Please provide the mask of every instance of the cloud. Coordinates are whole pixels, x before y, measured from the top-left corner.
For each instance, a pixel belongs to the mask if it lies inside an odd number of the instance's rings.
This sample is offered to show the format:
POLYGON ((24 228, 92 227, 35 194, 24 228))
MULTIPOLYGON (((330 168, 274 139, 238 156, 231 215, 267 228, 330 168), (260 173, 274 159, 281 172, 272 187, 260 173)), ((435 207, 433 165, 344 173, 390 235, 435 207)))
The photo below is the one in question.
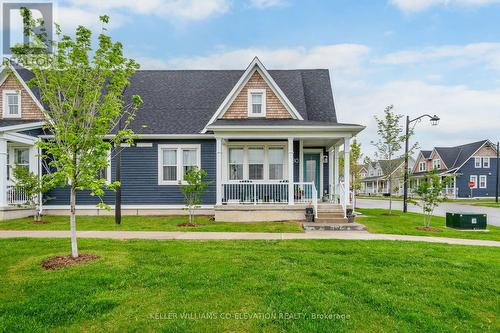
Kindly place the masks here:
POLYGON ((170 20, 186 20, 191 21, 198 20, 202 20, 215 15, 224 13, 230 9, 230 0, 224 0, 148 0, 146 1, 128 0, 68 0, 74 6, 91 9, 98 13, 114 11, 118 11, 122 10, 131 12, 129 14, 153 15, 170 20))
POLYGON ((347 70, 351 71, 356 70, 363 59, 369 52, 369 48, 363 45, 357 44, 335 44, 310 48, 299 47, 293 48, 281 48, 277 49, 255 48, 248 48, 218 52, 205 56, 173 58, 169 60, 164 60, 148 58, 142 58, 142 63, 145 67, 152 65, 159 65, 163 68, 192 69, 238 69, 245 68, 255 56, 258 56, 261 60, 268 68, 279 69, 308 68, 332 68, 340 70, 347 70))
MULTIPOLYGON (((102 23, 99 19, 99 15, 103 14, 102 12, 85 10, 77 7, 66 7, 60 6, 56 8, 55 17, 55 21, 61 26, 63 33, 69 33, 74 32, 76 28, 80 25, 84 26, 94 31, 99 31, 102 27, 102 23)), ((121 26, 130 19, 125 16, 117 13, 113 13, 110 23, 107 27, 109 29, 117 28, 121 26)))
POLYGON ((442 119, 438 127, 433 127, 425 120, 417 124, 415 140, 419 142, 421 147, 428 149, 437 145, 444 146, 459 144, 485 139, 496 139, 498 134, 498 125, 500 121, 499 103, 500 89, 476 90, 463 85, 447 85, 431 84, 421 81, 391 81, 378 86, 359 87, 354 90, 337 85, 336 96, 336 107, 340 121, 352 121, 366 125, 367 129, 360 134, 360 139, 364 145, 363 149, 369 153, 375 152, 369 141, 376 140, 376 125, 373 118, 375 114, 381 115, 386 105, 394 104, 396 113, 407 115, 414 117, 424 114, 437 115, 442 119))
POLYGON ((282 6, 286 4, 287 3, 283 0, 250 0, 250 4, 253 8, 254 7, 261 9, 278 6, 282 6))
POLYGON ((427 63, 431 61, 444 61, 458 65, 467 65, 485 63, 490 69, 500 70, 500 43, 474 43, 465 45, 448 45, 436 47, 429 47, 418 50, 405 50, 386 54, 382 57, 378 58, 374 62, 381 64, 396 65, 427 63))
POLYGON ((417 12, 425 10, 431 7, 440 5, 449 6, 483 6, 500 3, 500 0, 389 0, 389 2, 396 6, 401 10, 405 12, 417 12))
MULTIPOLYGON (((426 113, 439 115, 442 120, 438 127, 432 127, 425 121, 418 125, 415 140, 419 142, 423 148, 460 144, 488 138, 493 139, 498 135, 498 125, 500 121, 499 103, 500 87, 494 88, 494 82, 487 88, 473 88, 463 84, 442 84, 447 80, 448 69, 445 65, 434 67, 429 72, 424 69, 420 71, 417 79, 405 79, 398 69, 392 78, 380 63, 394 65, 395 69, 404 68, 410 63, 420 62, 425 63, 430 58, 443 60, 443 65, 452 59, 464 57, 469 61, 482 54, 489 56, 499 46, 493 43, 484 43, 471 46, 442 46, 399 57, 393 56, 399 52, 379 57, 376 61, 370 59, 374 51, 362 44, 336 44, 307 48, 302 47, 269 49, 261 48, 248 48, 216 52, 205 56, 164 59, 150 58, 136 58, 145 68, 154 69, 160 68, 175 69, 244 69, 256 54, 268 69, 330 68, 337 113, 340 122, 359 123, 368 126, 359 136, 365 154, 372 155, 376 149, 369 143, 377 138, 374 115, 381 115, 386 105, 394 104, 396 112, 404 115, 417 116, 426 113)), ((488 63, 493 65, 493 56, 488 63)))

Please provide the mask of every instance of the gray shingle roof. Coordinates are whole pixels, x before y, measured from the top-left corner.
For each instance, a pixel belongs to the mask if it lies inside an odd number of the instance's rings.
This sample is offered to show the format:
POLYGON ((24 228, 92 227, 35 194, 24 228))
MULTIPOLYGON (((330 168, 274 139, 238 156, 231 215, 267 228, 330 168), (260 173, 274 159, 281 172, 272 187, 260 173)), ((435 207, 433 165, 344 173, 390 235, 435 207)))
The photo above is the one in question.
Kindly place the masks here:
POLYGON ((432 151, 430 150, 422 150, 421 152, 423 156, 425 159, 429 159, 431 154, 432 154, 432 151))
MULTIPOLYGON (((144 102, 131 126, 137 134, 191 134, 200 133, 205 126, 243 74, 245 70, 143 70, 137 72, 132 76, 130 85, 124 92, 126 98, 136 94, 141 96, 144 102)), ((315 69, 313 70, 269 70, 268 72, 305 121, 301 124, 305 126, 324 125, 338 125, 331 86, 329 71, 325 69, 315 69)), ((27 83, 34 75, 28 70, 18 65, 13 64, 20 75, 27 83)), ((33 93, 39 99, 39 92, 36 88, 32 88, 33 93)), ((285 121, 284 125, 295 124, 291 121, 285 121)))
POLYGON ((40 120, 36 120, 30 119, 32 120, 13 119, 0 119, 0 128, 10 126, 25 124, 36 123, 42 121, 40 120))
MULTIPOLYGON (((199 133, 205 126, 243 74, 244 70, 163 70, 161 71, 139 71, 133 75, 130 86, 125 93, 128 97, 135 94, 141 95, 144 102, 132 126, 135 132, 141 134, 186 134, 199 133)), ((319 122, 337 123, 336 116, 328 70, 270 70, 269 73, 286 96, 305 120, 319 122)))
POLYGON ((308 120, 286 119, 275 119, 258 118, 254 119, 219 119, 214 122, 211 126, 263 126, 261 125, 270 126, 343 126, 347 127, 352 126, 361 126, 354 124, 349 124, 333 122, 328 122, 308 120))
POLYGON ((453 147, 437 147, 435 148, 438 153, 441 157, 448 168, 448 169, 452 169, 460 167, 464 163, 483 145, 489 141, 488 140, 484 140, 476 142, 453 147))

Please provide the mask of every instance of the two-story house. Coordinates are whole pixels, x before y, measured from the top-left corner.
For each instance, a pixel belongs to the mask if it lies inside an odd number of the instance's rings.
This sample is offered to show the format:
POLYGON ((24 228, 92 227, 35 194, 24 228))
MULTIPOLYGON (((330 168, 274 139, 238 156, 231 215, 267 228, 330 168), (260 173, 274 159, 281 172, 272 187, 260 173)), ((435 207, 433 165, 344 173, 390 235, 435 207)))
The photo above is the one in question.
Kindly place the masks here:
MULTIPOLYGON (((367 167, 367 176, 361 179, 361 189, 360 194, 372 196, 388 194, 390 185, 392 182, 392 195, 403 195, 404 169, 404 158, 397 158, 399 159, 387 160, 380 160, 369 163, 367 167)), ((415 161, 411 156, 409 159, 409 169, 413 168, 415 161)))
POLYGON ((444 177, 446 176, 451 179, 445 191, 445 195, 451 198, 472 198, 491 197, 495 196, 497 161, 496 147, 488 139, 476 142, 452 147, 436 147, 432 150, 424 150, 420 152, 412 172, 410 187, 416 187, 425 178, 427 173, 433 170, 437 170, 438 174, 444 177), (473 186, 468 186, 473 183, 473 186))

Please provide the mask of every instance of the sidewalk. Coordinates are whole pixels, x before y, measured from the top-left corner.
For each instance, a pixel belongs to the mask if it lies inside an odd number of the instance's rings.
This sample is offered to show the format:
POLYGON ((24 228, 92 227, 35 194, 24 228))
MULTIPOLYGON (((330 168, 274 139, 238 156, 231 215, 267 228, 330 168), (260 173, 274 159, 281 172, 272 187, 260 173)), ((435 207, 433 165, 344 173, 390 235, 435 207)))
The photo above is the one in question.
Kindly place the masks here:
MULTIPOLYGON (((375 234, 357 231, 356 232, 326 231, 299 233, 265 233, 235 232, 152 232, 130 231, 81 231, 76 233, 78 238, 84 238, 117 239, 121 240, 126 239, 174 240, 282 240, 305 239, 326 239, 349 240, 377 240, 410 241, 464 245, 500 247, 500 242, 496 241, 464 239, 437 237, 416 236, 385 234, 375 234)), ((19 238, 23 237, 32 238, 69 238, 69 231, 36 231, 14 230, 4 230, 0 232, 0 238, 19 238)))

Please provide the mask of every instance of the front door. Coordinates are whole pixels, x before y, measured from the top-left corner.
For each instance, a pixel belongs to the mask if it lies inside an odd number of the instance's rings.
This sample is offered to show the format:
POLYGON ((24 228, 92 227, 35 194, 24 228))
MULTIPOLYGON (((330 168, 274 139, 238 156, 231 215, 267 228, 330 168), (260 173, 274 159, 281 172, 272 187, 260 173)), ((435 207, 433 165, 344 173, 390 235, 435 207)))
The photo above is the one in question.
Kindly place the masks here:
POLYGON ((303 177, 305 182, 314 182, 317 192, 319 198, 320 196, 320 153, 304 153, 304 173, 303 177))

